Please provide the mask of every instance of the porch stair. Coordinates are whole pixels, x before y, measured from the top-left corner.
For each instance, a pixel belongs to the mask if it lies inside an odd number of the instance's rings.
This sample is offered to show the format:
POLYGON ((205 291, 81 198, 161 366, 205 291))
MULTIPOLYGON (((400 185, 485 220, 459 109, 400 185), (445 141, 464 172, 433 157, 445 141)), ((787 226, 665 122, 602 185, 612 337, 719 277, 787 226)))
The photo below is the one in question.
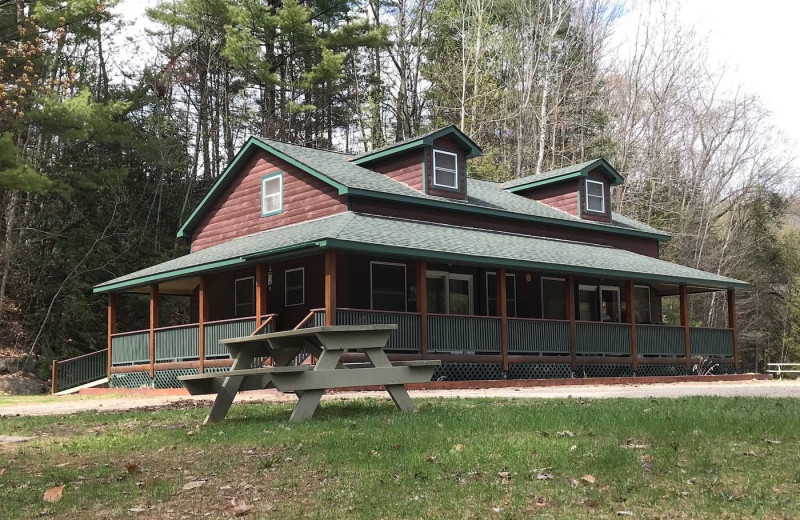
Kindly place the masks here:
POLYGON ((65 360, 53 360, 52 366, 51 391, 52 395, 64 395, 77 392, 82 388, 88 388, 100 386, 108 383, 108 349, 104 349, 65 360))
POLYGON ((77 386, 64 390, 52 394, 56 396, 61 396, 74 394, 78 393, 83 389, 100 387, 108 384, 109 380, 108 376, 103 378, 93 381, 77 386))

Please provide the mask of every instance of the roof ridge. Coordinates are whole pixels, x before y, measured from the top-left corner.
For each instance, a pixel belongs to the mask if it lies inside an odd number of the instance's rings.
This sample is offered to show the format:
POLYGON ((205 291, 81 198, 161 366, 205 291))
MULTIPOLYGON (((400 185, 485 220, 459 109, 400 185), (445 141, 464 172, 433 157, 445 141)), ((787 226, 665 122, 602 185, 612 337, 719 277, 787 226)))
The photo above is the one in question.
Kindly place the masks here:
POLYGON ((269 141, 282 144, 287 145, 303 148, 309 150, 313 150, 344 155, 350 157, 354 156, 354 154, 337 150, 321 148, 313 145, 300 144, 282 140, 260 136, 253 136, 263 141, 269 141))

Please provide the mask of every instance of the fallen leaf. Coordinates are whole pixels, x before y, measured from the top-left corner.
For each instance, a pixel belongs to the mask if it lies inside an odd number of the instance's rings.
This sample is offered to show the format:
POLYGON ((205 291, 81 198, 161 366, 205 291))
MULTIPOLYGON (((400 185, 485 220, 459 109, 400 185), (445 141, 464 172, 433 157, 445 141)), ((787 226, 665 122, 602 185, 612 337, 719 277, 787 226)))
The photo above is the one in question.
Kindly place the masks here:
MULTIPOLYGON (((766 439, 766 442, 767 444, 776 445, 781 443, 782 442, 778 440, 766 439)), ((1 472, 0 474, 2 474, 1 472)))
POLYGON ((536 480, 551 480, 554 478, 553 477, 552 473, 538 473, 536 478, 538 479, 536 480))
POLYGON ((428 462, 432 462, 436 460, 437 456, 435 455, 428 455, 426 458, 426 459, 428 462))
POLYGON ((619 516, 632 516, 633 513, 629 511, 618 511, 617 514, 619 516))
POLYGON ((757 455, 755 451, 748 451, 743 453, 745 456, 749 456, 753 457, 757 456, 757 455))
POLYGON ((5 473, 6 469, 4 468, 0 468, 0 476, 1 476, 5 473))
POLYGON ((493 512, 498 513, 502 512, 502 508, 498 507, 493 507, 492 510, 493 512))
POLYGON ((45 492, 43 496, 43 500, 47 502, 53 503, 57 502, 61 500, 63 495, 64 485, 56 486, 49 489, 45 492))
POLYGON ((506 471, 500 471, 499 473, 498 471, 498 476, 503 479, 507 479, 507 480, 511 478, 511 473, 506 471))
POLYGON ((143 506, 136 506, 128 509, 128 512, 133 513, 137 513, 146 512, 147 508, 143 506))
POLYGON ((183 486, 183 490, 190 490, 199 488, 205 485, 208 482, 205 480, 193 480, 188 482, 183 486))
POLYGON ((568 437, 570 438, 575 437, 575 433, 572 432, 568 430, 563 430, 565 431, 557 432, 557 436, 560 437, 568 437))
POLYGON ((254 507, 253 505, 249 504, 243 499, 239 499, 233 498, 231 502, 224 507, 224 510, 227 515, 234 516, 243 516, 249 513, 254 507))
POLYGON ((579 486, 579 481, 573 478, 567 478, 567 481, 570 486, 571 487, 575 488, 575 487, 579 486))
POLYGON ((586 474, 581 477, 581 480, 591 484, 595 483, 595 479, 596 480, 594 476, 590 474, 586 474))
POLYGON ((548 501, 549 500, 545 497, 535 497, 534 501, 533 499, 533 504, 538 507, 543 507, 547 505, 548 501))
POLYGON ((371 450, 369 450, 368 455, 371 456, 376 456, 378 453, 378 451, 373 449, 371 450))
POLYGON ((388 416, 384 416, 382 419, 382 425, 386 426, 387 425, 391 422, 388 416))
POLYGON ((569 449, 570 452, 575 451, 577 449, 577 445, 572 445, 569 449))
POLYGON ((132 474, 141 473, 141 469, 139 465, 135 462, 128 462, 125 466, 128 474, 132 474))
POLYGON ((464 447, 464 445, 462 444, 456 444, 453 449, 458 452, 459 452, 463 451, 464 447))

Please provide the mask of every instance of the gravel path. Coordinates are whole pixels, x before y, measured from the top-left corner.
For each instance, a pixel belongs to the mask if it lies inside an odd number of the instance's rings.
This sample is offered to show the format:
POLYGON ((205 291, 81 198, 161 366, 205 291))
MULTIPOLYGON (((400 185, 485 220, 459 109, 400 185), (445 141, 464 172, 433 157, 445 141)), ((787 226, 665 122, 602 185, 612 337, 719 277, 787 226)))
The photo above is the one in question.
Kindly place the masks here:
MULTIPOLYGON (((502 388, 467 390, 436 390, 410 391, 412 398, 420 399, 438 397, 463 398, 676 398, 692 396, 753 397, 800 398, 800 381, 758 381, 754 380, 742 382, 685 383, 628 385, 582 385, 526 388, 502 388)), ((66 396, 58 399, 37 403, 0 405, 0 416, 32 416, 70 414, 88 411, 122 411, 148 407, 165 406, 181 400, 209 400, 209 396, 178 397, 174 396, 150 397, 130 397, 66 396)), ((296 398, 290 394, 280 394, 275 389, 242 393, 237 398, 237 402, 293 402, 296 398)), ((324 400, 363 398, 388 398, 384 392, 343 392, 324 395, 324 400)))

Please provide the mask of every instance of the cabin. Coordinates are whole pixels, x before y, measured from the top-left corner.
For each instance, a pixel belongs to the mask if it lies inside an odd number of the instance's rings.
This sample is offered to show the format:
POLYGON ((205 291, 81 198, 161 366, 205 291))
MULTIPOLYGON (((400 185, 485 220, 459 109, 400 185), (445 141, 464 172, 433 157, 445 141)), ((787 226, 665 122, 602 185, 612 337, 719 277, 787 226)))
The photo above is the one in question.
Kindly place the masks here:
POLYGON ((108 372, 111 387, 180 387, 177 376, 227 369, 231 360, 219 344, 220 339, 315 325, 397 323, 386 349, 395 360, 441 359, 434 380, 463 380, 688 374, 700 357, 713 359, 719 372, 734 372, 738 365, 735 290, 749 287, 744 282, 659 259, 659 247, 671 237, 657 229, 612 211, 611 189, 625 180, 604 158, 502 183, 469 178, 468 161, 482 154, 480 147, 457 128, 452 126, 355 156, 252 136, 177 232, 191 243, 191 253, 102 283, 93 291, 108 295, 108 372), (689 295, 722 290, 727 297, 727 328, 700 328, 688 323, 689 295), (117 330, 117 301, 136 295, 149 299, 148 327, 143 330, 117 330), (165 323, 158 303, 165 298, 185 298, 191 310, 187 323, 165 323), (678 297, 681 323, 666 325, 662 317, 662 298, 678 297))

